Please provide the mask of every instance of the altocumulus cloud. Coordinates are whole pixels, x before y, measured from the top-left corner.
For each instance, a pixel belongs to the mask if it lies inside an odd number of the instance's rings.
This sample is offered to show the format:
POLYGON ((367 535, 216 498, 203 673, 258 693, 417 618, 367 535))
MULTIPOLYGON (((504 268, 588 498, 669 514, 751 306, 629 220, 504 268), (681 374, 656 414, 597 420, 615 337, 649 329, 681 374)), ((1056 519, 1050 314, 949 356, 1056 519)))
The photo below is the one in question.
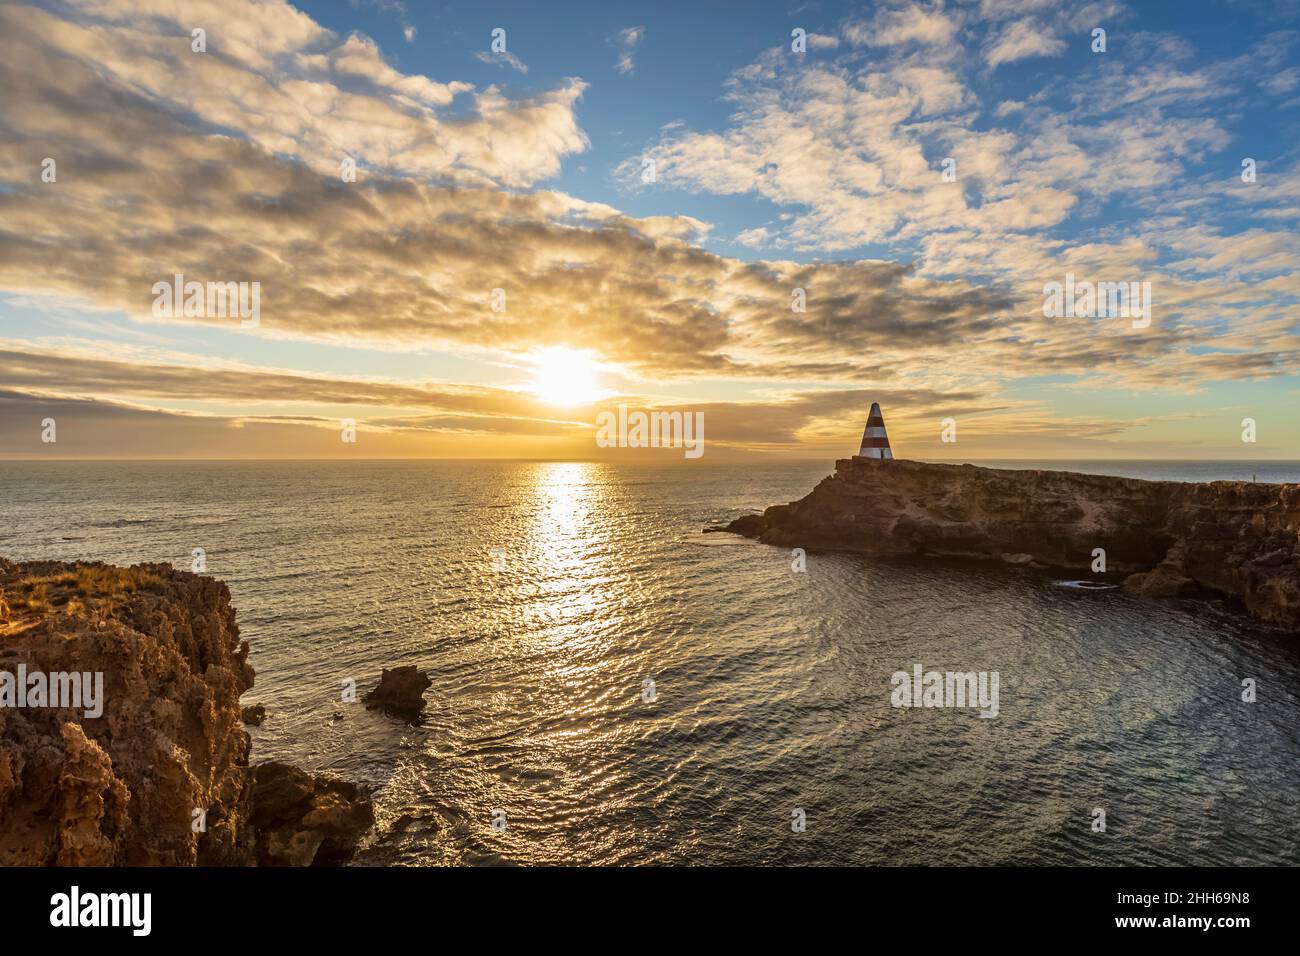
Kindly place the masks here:
MULTIPOLYGON (((1077 23, 1050 3, 990 3, 986 46, 965 50, 963 8, 905 4, 842 25, 838 59, 806 61, 797 72, 774 50, 734 76, 726 88, 737 114, 721 133, 670 129, 653 148, 662 175, 700 191, 759 194, 794 213, 753 235, 774 245, 835 250, 881 241, 910 251, 898 261, 744 262, 703 248, 709 225, 686 215, 637 218, 538 185, 588 145, 574 110, 586 86, 580 78, 526 97, 396 71, 365 36, 338 37, 286 3, 218 3, 110 2, 85 2, 73 12, 0 7, 0 183, 0 288, 35 297, 70 296, 148 322, 152 283, 172 275, 261 282, 262 336, 370 346, 522 353, 542 344, 586 343, 603 359, 654 382, 700 379, 787 383, 760 401, 710 404, 710 440, 760 443, 751 422, 764 420, 763 442, 779 446, 828 441, 877 394, 914 404, 916 413, 1000 416, 1004 433, 1046 418, 1038 408, 1001 397, 1000 386, 1021 376, 1051 374, 1151 388, 1294 373, 1298 342, 1277 304, 1296 294, 1297 253, 1285 221, 1232 235, 1194 217, 1209 195, 1294 217, 1300 198, 1284 176, 1248 196, 1202 181, 1168 187, 1169 168, 1226 142, 1215 116, 1154 113, 1129 100, 1141 81, 1172 102, 1209 102, 1233 67, 1171 58, 1132 70, 1105 65, 1097 80, 1130 115, 1108 115, 1067 87, 1065 113, 1029 101, 1001 111, 980 101, 970 77, 1032 15, 1049 39, 1077 23), (1065 272, 1134 266, 1159 272, 1162 320, 1139 335, 1107 328, 1086 336, 1041 316, 1041 282, 1065 272), (1050 233, 1084 204, 1120 194, 1140 207, 1157 188, 1172 201, 1143 228, 1067 244, 1050 233), (960 155, 962 185, 937 189, 934 156, 960 155), (60 157, 58 189, 43 188, 31 173, 51 153, 60 157), (1196 316, 1208 304, 1244 318, 1231 333, 1196 316), (208 29, 209 54, 190 54, 189 29, 208 29), (339 161, 357 159, 359 182, 340 182, 339 161), (1126 144, 1112 154, 1087 151, 1097 138, 1126 144), (507 311, 489 309, 492 288, 508 292, 507 311), (806 290, 807 311, 791 310, 792 289, 806 290)), ((513 391, 186 366, 27 353, 9 354, 11 402, 102 395, 113 415, 164 415, 146 402, 186 399, 367 406, 384 434, 499 430, 566 437, 576 429, 513 391)), ((214 428, 300 429, 307 446, 329 421, 316 410, 258 418, 212 411, 214 428)), ((1107 435, 1111 422, 1079 422, 1079 435, 1107 435)), ((1032 42, 997 53, 1008 62, 1032 55, 1032 42)))
MULTIPOLYGON (((45 13, 30 21, 8 16, 3 67, 5 122, 16 135, 2 147, 10 169, 35 169, 55 136, 63 173, 55 191, 22 176, 1 199, 11 229, 0 236, 0 284, 12 291, 74 295, 145 318, 154 281, 175 274, 261 282, 263 322, 258 334, 394 347, 461 347, 522 351, 542 343, 592 341, 605 358, 655 376, 801 377, 832 365, 861 380, 870 374, 844 356, 869 353, 871 370, 935 362, 954 375, 990 364, 1012 371, 1030 361, 1016 341, 1027 334, 1068 348, 1075 336, 1037 320, 1006 288, 924 278, 913 267, 867 260, 843 263, 741 262, 708 252, 692 242, 705 225, 686 216, 633 220, 610 208, 550 191, 514 192, 477 184, 439 185, 378 173, 349 185, 242 137, 181 120, 163 104, 90 61, 95 44, 73 56, 46 35, 62 35, 66 24, 45 13), (502 314, 487 308, 491 288, 506 289, 510 305, 502 314), (807 312, 792 313, 789 299, 794 287, 807 289, 807 312), (113 215, 87 220, 84 209, 113 209, 113 215), (953 340, 964 343, 961 355, 950 355, 953 340)), ((1132 365, 1155 356, 1128 343, 1107 356, 1111 365, 1132 365)), ((542 155, 540 171, 496 170, 503 180, 543 175, 552 159, 542 155)), ((303 114, 297 135, 309 140, 321 134, 303 114)), ((277 50, 253 50, 242 60, 260 64, 277 50)), ((226 131, 257 124, 232 115, 222 125, 226 131)), ((194 56, 156 71, 184 73, 194 56)), ((302 43, 318 36, 301 23, 302 43)), ((131 69, 149 72, 142 58, 131 69)), ((1176 339, 1151 339, 1172 348, 1176 339)), ((527 106, 518 122, 531 122, 527 106)))

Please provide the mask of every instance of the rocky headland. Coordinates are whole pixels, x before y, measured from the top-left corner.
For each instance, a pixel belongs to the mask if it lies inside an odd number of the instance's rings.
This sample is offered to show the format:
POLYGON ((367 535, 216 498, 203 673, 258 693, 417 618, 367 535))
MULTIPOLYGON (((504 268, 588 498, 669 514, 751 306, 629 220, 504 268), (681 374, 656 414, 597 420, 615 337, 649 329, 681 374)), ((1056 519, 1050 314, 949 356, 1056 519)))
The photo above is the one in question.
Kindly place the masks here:
POLYGON ((12 562, 0 559, 0 694, 13 693, 16 673, 47 675, 49 701, 0 699, 0 865, 324 865, 344 862, 374 821, 370 796, 354 784, 277 763, 250 765, 250 741, 239 699, 255 680, 224 583, 155 563, 123 568, 96 563, 12 562), (73 675, 102 680, 102 689, 84 706, 51 706, 56 675, 73 675))
POLYGON ((734 532, 773 545, 806 549, 996 559, 1004 562, 1067 569, 1084 579, 1121 580, 1125 589, 1152 597, 1221 596, 1237 602, 1258 621, 1291 632, 1300 632, 1300 486, 1240 482, 1180 483, 1040 470, 1006 470, 902 460, 879 461, 855 458, 836 461, 836 470, 801 500, 736 519, 725 527, 706 530, 734 532), (1098 548, 1104 551, 1104 573, 1093 572, 1098 548))

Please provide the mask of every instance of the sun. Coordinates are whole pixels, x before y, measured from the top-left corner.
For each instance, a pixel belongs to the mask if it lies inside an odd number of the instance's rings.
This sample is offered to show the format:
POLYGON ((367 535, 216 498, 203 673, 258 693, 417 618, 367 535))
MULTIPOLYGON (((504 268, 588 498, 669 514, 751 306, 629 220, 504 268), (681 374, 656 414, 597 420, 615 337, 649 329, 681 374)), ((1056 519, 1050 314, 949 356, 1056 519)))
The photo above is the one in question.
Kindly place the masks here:
POLYGON ((533 381, 529 388, 538 398, 549 404, 560 406, 573 406, 588 403, 600 397, 600 393, 595 386, 594 377, 596 365, 590 353, 563 347, 549 347, 534 352, 530 359, 535 371, 533 381))

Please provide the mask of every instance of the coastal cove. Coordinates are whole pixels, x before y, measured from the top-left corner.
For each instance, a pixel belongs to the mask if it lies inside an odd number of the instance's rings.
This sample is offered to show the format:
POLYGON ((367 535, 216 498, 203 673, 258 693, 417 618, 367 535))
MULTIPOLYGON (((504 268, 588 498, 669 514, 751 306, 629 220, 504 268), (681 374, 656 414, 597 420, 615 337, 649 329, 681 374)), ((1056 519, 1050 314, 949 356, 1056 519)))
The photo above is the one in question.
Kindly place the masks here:
MULTIPOLYGON (((723 465, 703 460, 664 467, 565 462, 97 462, 0 463, 0 554, 20 560, 170 561, 202 607, 224 586, 257 680, 220 711, 232 734, 247 741, 250 765, 278 762, 371 791, 375 817, 351 864, 611 863, 1068 864, 1072 865, 1295 864, 1300 857, 1293 821, 1300 787, 1300 654, 1291 638, 1214 599, 1145 597, 1122 588, 1067 587, 1092 578, 1089 547, 1069 570, 996 560, 812 550, 795 573, 789 549, 701 530, 779 501, 797 501, 829 473, 829 462, 723 465), (892 674, 928 670, 1000 676, 996 718, 968 708, 892 706, 892 674), (413 724, 364 705, 382 670, 407 665, 429 674, 422 720, 413 724), (240 726, 240 709, 264 707, 261 725, 240 726), (189 575, 193 548, 205 549, 207 574, 189 575), (1095 807, 1107 808, 1108 835, 1091 832, 1095 807), (355 705, 339 700, 343 680, 359 688, 355 705), (1241 701, 1244 678, 1257 682, 1257 702, 1241 701), (792 809, 806 814, 804 832, 791 832, 792 809), (493 830, 493 811, 504 810, 505 830, 493 830)), ((1290 464, 1148 464, 1145 475, 1163 477, 1213 468, 1208 477, 1289 475, 1290 464)), ((124 703, 109 668, 72 660, 46 669, 105 672, 105 714, 124 703)))

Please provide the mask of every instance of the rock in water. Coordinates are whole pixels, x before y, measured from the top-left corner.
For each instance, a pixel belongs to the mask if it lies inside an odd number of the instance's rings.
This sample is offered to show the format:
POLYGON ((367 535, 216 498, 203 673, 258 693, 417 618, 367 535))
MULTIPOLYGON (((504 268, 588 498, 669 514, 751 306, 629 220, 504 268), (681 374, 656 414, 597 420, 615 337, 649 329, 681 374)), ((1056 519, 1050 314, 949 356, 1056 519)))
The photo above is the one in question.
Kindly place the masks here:
POLYGON ((368 707, 381 709, 393 715, 412 721, 417 721, 424 706, 423 693, 433 682, 414 666, 401 666, 390 669, 383 669, 379 685, 364 697, 368 707))
POLYGON ((260 726, 263 722, 265 718, 265 709, 264 705, 251 705, 242 709, 241 714, 241 720, 245 725, 254 726, 260 726))
POLYGON ((921 462, 846 459, 804 499, 734 520, 727 529, 777 546, 879 553, 944 555, 996 559, 1004 557, 1088 573, 1102 548, 1107 574, 1127 576, 1126 587, 1135 593, 1168 596, 1210 591, 1239 601, 1255 619, 1291 632, 1300 632, 1300 484, 1275 485, 1240 482, 1181 483, 1037 470, 1009 470, 921 462))
POLYGON ((313 775, 280 762, 270 762, 256 766, 251 820, 258 836, 257 859, 259 865, 282 866, 337 865, 347 862, 359 840, 374 824, 373 806, 369 795, 355 784, 319 775, 313 775))

